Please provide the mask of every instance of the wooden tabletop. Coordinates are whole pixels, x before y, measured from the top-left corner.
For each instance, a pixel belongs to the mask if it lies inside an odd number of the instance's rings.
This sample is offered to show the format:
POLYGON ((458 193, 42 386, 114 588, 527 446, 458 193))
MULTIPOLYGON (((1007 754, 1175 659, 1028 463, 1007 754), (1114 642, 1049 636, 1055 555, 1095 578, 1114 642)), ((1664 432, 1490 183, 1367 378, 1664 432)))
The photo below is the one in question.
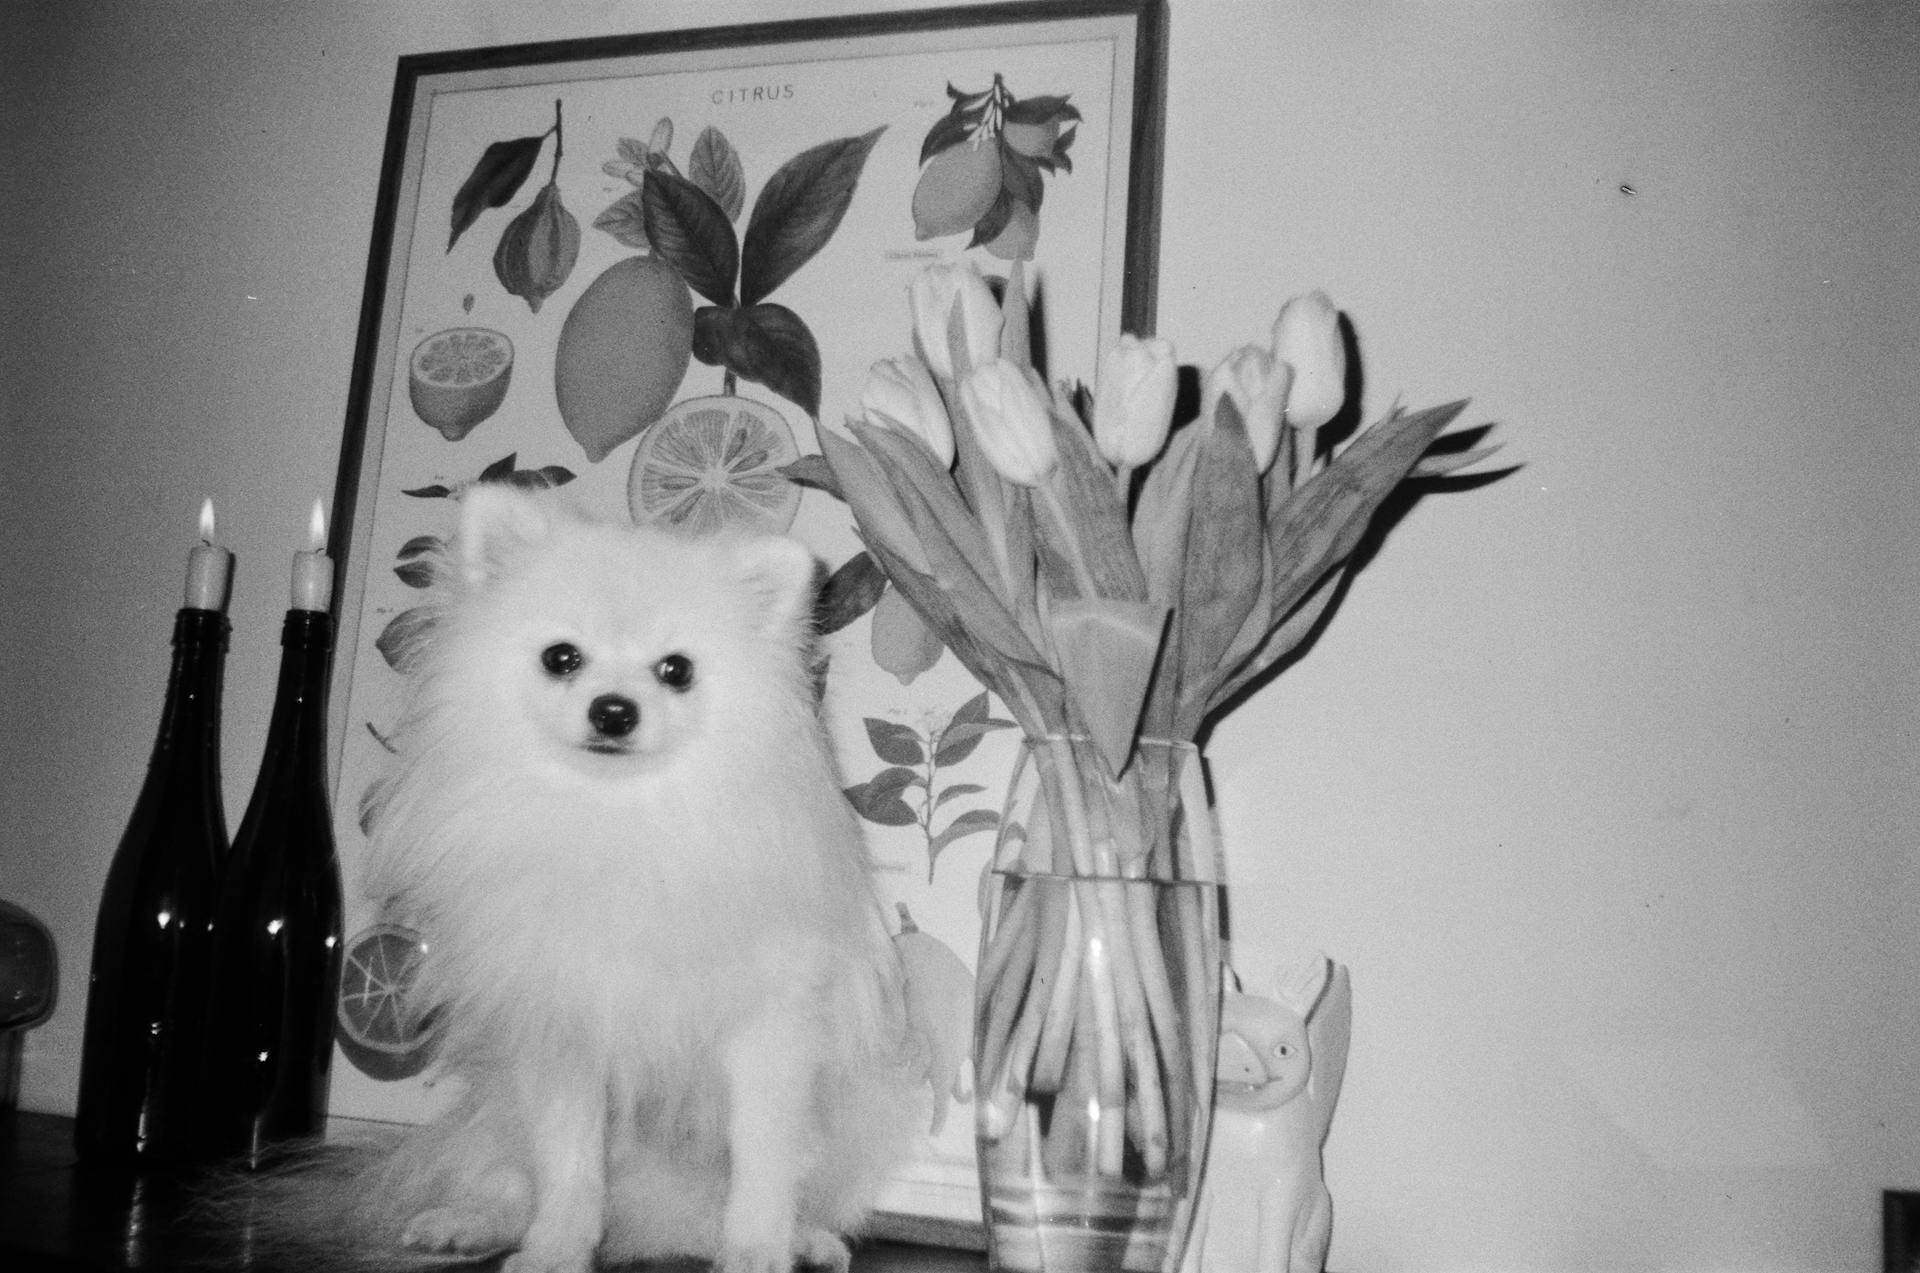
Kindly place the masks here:
MULTIPOLYGON (((0 1110, 0 1268, 13 1273, 101 1273, 222 1268, 272 1273, 269 1267, 248 1258, 232 1235, 178 1223, 183 1192, 171 1178, 160 1174, 136 1175, 79 1166, 72 1145, 72 1119, 60 1116, 0 1110)), ((980 1253, 904 1242, 872 1240, 856 1247, 852 1273, 983 1273, 987 1260, 980 1253)))

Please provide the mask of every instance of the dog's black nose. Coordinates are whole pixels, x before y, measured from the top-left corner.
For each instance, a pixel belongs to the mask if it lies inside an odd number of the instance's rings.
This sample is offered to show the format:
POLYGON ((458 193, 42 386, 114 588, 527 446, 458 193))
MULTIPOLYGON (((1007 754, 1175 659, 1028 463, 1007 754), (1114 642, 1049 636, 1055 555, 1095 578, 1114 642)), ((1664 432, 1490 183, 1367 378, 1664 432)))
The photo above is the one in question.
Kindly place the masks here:
POLYGON ((640 712, 638 705, 629 698, 612 694, 603 694, 593 699, 587 710, 587 718, 596 732, 604 737, 619 738, 628 735, 638 726, 640 712))

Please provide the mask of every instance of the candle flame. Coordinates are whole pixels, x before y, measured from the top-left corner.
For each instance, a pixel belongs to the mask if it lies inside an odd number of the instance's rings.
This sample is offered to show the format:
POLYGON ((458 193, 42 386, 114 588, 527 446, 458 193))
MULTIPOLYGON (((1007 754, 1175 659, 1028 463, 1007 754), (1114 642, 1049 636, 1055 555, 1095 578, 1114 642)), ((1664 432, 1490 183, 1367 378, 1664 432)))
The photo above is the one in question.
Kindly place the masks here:
POLYGON ((316 498, 313 505, 309 523, 309 547, 311 551, 319 552, 324 550, 326 543, 326 520, 321 500, 316 498))
POLYGON ((199 535, 202 540, 209 543, 213 541, 216 531, 216 524, 214 507, 210 498, 205 498, 199 513, 199 535))

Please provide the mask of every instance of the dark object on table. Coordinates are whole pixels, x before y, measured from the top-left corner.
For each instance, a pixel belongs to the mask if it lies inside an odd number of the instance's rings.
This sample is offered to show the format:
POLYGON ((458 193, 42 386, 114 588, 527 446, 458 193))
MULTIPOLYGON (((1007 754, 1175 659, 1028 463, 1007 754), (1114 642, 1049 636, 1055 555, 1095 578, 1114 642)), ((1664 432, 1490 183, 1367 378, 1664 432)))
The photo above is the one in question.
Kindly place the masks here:
POLYGON ((18 1096, 23 1033, 52 1014, 57 984, 56 947, 48 930, 34 915, 20 907, 0 899, 0 1109, 13 1108, 18 1096))
POLYGON ((110 866, 97 917, 88 995, 76 1131, 80 1153, 99 1162, 152 1163, 189 1151, 190 1109, 201 1072, 209 934, 217 869, 229 846, 219 773, 220 699, 229 625, 223 612, 189 607, 177 612, 172 666, 156 745, 126 832, 110 866))
POLYGON ((1920 1273, 1920 1191, 1890 1189, 1883 1191, 1883 1256, 1885 1273, 1920 1273))
POLYGON ((264 756, 253 794, 221 873, 213 926, 204 1080, 196 1118, 200 1152, 212 1160, 242 1159, 257 1168, 277 1143, 314 1136, 325 1129, 335 1009, 342 961, 342 886, 327 794, 324 758, 332 616, 319 610, 289 609, 281 641, 284 652, 264 756))

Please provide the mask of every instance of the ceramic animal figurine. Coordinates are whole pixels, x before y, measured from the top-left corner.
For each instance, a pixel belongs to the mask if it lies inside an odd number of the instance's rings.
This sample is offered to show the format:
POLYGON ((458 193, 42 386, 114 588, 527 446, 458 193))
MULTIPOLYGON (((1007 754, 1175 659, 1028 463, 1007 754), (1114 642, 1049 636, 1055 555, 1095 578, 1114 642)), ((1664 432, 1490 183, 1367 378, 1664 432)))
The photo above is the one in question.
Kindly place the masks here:
POLYGON ((1351 998, 1348 971, 1317 951, 1282 965, 1273 976, 1272 998, 1229 991, 1223 999, 1214 1117, 1202 1188, 1182 1273, 1323 1273, 1331 1232, 1331 1200, 1322 1175, 1322 1150, 1343 1076, 1351 1030, 1351 998))

